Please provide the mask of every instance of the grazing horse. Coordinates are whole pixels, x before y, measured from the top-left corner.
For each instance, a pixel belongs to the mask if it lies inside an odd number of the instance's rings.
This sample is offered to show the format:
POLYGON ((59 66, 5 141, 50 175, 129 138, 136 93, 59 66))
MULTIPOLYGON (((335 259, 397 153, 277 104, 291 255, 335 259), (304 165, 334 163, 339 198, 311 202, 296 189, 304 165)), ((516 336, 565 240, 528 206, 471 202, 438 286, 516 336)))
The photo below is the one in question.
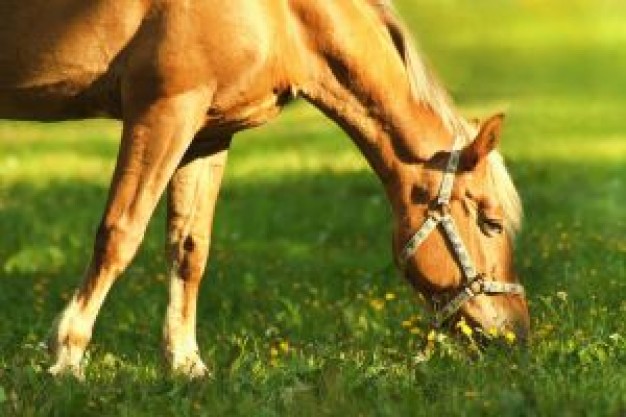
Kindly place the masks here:
POLYGON ((340 125, 354 141, 384 185, 394 216, 393 253, 406 278, 434 304, 436 325, 462 315, 477 328, 508 328, 523 337, 528 329, 528 312, 522 289, 513 270, 511 241, 520 220, 520 202, 496 148, 503 118, 498 114, 477 127, 460 117, 415 50, 406 30, 388 2, 369 0, 226 0, 3 0, 0 5, 0 118, 49 121, 98 117, 116 118, 123 122, 121 144, 104 213, 96 235, 92 258, 81 284, 54 325, 48 345, 55 361, 49 372, 81 374, 81 360, 91 336, 96 316, 112 284, 134 257, 159 198, 168 185, 168 254, 171 265, 169 303, 164 324, 164 350, 173 370, 197 377, 207 372, 198 352, 195 333, 197 293, 208 256, 212 218, 231 139, 238 131, 263 124, 277 114, 288 101, 300 95, 340 125))

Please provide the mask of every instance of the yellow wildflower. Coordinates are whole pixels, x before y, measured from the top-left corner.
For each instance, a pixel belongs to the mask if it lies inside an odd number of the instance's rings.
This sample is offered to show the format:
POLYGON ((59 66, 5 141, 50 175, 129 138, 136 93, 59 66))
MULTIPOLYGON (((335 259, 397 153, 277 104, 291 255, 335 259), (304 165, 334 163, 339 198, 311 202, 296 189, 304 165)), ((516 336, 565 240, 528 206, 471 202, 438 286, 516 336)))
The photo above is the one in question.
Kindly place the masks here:
POLYGON ((413 324, 413 321, 409 319, 402 321, 401 326, 404 328, 411 328, 413 324))
POLYGON ((271 347, 270 350, 270 356, 273 358, 277 357, 279 353, 278 349, 274 347, 271 347))
POLYGON ((506 341, 510 344, 513 344, 516 340, 516 334, 509 330, 504 332, 504 337, 506 341))
POLYGON ((381 299, 375 298, 371 300, 370 300, 369 304, 374 310, 379 311, 383 309, 385 305, 385 301, 381 299))
POLYGON ((385 299, 388 301, 391 301, 395 299, 396 298, 396 294, 391 292, 387 292, 385 295, 385 299))
POLYGON ((434 342, 436 338, 436 331, 434 330, 430 330, 427 336, 427 340, 430 342, 434 342))
POLYGON ((495 338, 499 336, 499 332, 497 328, 495 327, 491 327, 487 330, 487 334, 492 337, 495 338))
POLYGON ((286 354, 287 353, 288 353, 290 348, 289 343, 287 340, 284 340, 279 343, 279 347, 282 352, 286 354))
POLYGON ((472 328, 466 323, 464 319, 461 319, 456 325, 456 326, 465 336, 470 337, 472 336, 473 332, 472 328))

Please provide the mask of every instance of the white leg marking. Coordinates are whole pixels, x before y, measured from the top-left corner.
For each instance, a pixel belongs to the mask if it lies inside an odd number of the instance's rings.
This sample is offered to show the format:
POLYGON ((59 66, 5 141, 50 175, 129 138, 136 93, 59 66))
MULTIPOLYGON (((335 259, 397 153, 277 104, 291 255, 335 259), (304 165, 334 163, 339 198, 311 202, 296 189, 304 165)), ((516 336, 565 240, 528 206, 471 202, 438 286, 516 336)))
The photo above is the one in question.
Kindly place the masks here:
POLYGON ((172 269, 170 280, 170 301, 167 310, 164 332, 164 344, 166 358, 174 372, 183 374, 192 378, 208 376, 209 372, 199 355, 195 332, 195 305, 192 307, 185 305, 185 301, 194 302, 185 295, 185 281, 179 276, 177 264, 172 269), (192 313, 185 317, 184 312, 192 313))

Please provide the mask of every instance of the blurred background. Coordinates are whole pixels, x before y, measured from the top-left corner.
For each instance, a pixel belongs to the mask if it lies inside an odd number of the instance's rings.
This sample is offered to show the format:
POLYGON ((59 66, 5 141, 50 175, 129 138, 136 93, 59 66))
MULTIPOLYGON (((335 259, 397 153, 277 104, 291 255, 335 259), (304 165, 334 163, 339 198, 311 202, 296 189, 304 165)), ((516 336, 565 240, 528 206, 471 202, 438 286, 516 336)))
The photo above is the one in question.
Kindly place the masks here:
POLYGON ((407 17, 425 52, 460 105, 471 113, 480 112, 485 107, 509 109, 512 133, 516 137, 504 146, 519 157, 567 158, 572 152, 607 157, 624 156, 624 129, 626 77, 626 3, 619 1, 496 1, 482 0, 475 2, 451 1, 402 1, 396 3, 407 17), (517 135, 525 137, 519 141, 517 135))

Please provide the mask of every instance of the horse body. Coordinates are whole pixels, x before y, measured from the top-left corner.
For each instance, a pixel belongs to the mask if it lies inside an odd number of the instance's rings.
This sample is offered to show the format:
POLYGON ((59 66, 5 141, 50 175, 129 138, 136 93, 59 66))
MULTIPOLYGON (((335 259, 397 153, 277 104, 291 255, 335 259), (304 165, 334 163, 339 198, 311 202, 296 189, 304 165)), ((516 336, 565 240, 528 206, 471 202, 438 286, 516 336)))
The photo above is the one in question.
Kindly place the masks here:
MULTIPOLYGON (((482 234, 466 207, 473 204, 486 213, 502 211, 488 178, 491 172, 486 156, 496 144, 500 118, 485 124, 471 144, 474 133, 452 108, 415 53, 399 21, 388 6, 373 0, 288 0, 174 1, 162 0, 26 1, 9 0, 0 5, 0 14, 9 17, 0 29, 0 117, 33 120, 59 120, 106 115, 123 121, 122 140, 105 212, 97 234, 93 256, 83 282, 53 328, 49 345, 57 361, 50 371, 80 373, 80 363, 98 312, 111 285, 133 258, 157 201, 168 184, 168 254, 171 264, 170 297, 164 328, 165 352, 173 367, 193 376, 206 373, 195 340, 195 313, 197 293, 208 254, 212 219, 231 138, 237 131, 262 124, 276 115, 289 99, 301 95, 342 126, 363 153, 384 184, 395 217, 394 250, 396 254, 424 219, 431 200, 436 197, 447 154, 455 135, 469 140, 462 163, 465 174, 458 175, 449 209, 459 222, 461 235, 472 238, 468 249, 483 270, 496 273, 508 282, 516 280, 511 267, 510 243, 505 236, 492 238, 482 234)), ((427 294, 458 288, 463 277, 442 236, 433 234, 405 266, 408 279, 427 294)), ((525 331, 527 320, 525 301, 504 296, 479 296, 467 303, 461 312, 482 327, 513 323, 525 331)))
POLYGON ((131 89, 137 94, 168 96, 200 88, 214 89, 206 124, 220 124, 244 127, 261 123, 276 112, 277 106, 290 91, 297 55, 285 53, 292 49, 286 26, 288 9, 285 1, 265 2, 262 7, 258 2, 242 1, 223 2, 199 1, 178 2, 127 0, 118 1, 100 0, 88 3, 76 0, 20 2, 13 0, 0 4, 0 14, 9 17, 0 28, 0 117, 8 119, 43 120, 62 120, 103 116, 123 119, 122 105, 124 92, 131 89), (245 27, 245 31, 233 31, 237 27, 245 27))
POLYGON ((119 88, 119 75, 117 65, 113 65, 116 58, 124 49, 136 33, 145 11, 140 2, 124 0, 119 2, 100 0, 88 3, 76 0, 68 1, 53 1, 35 0, 27 2, 8 0, 0 4, 0 13, 4 16, 0 31, 0 46, 3 52, 0 56, 0 114, 3 118, 47 120, 59 120, 103 114, 120 114, 120 93, 113 90, 119 88))

